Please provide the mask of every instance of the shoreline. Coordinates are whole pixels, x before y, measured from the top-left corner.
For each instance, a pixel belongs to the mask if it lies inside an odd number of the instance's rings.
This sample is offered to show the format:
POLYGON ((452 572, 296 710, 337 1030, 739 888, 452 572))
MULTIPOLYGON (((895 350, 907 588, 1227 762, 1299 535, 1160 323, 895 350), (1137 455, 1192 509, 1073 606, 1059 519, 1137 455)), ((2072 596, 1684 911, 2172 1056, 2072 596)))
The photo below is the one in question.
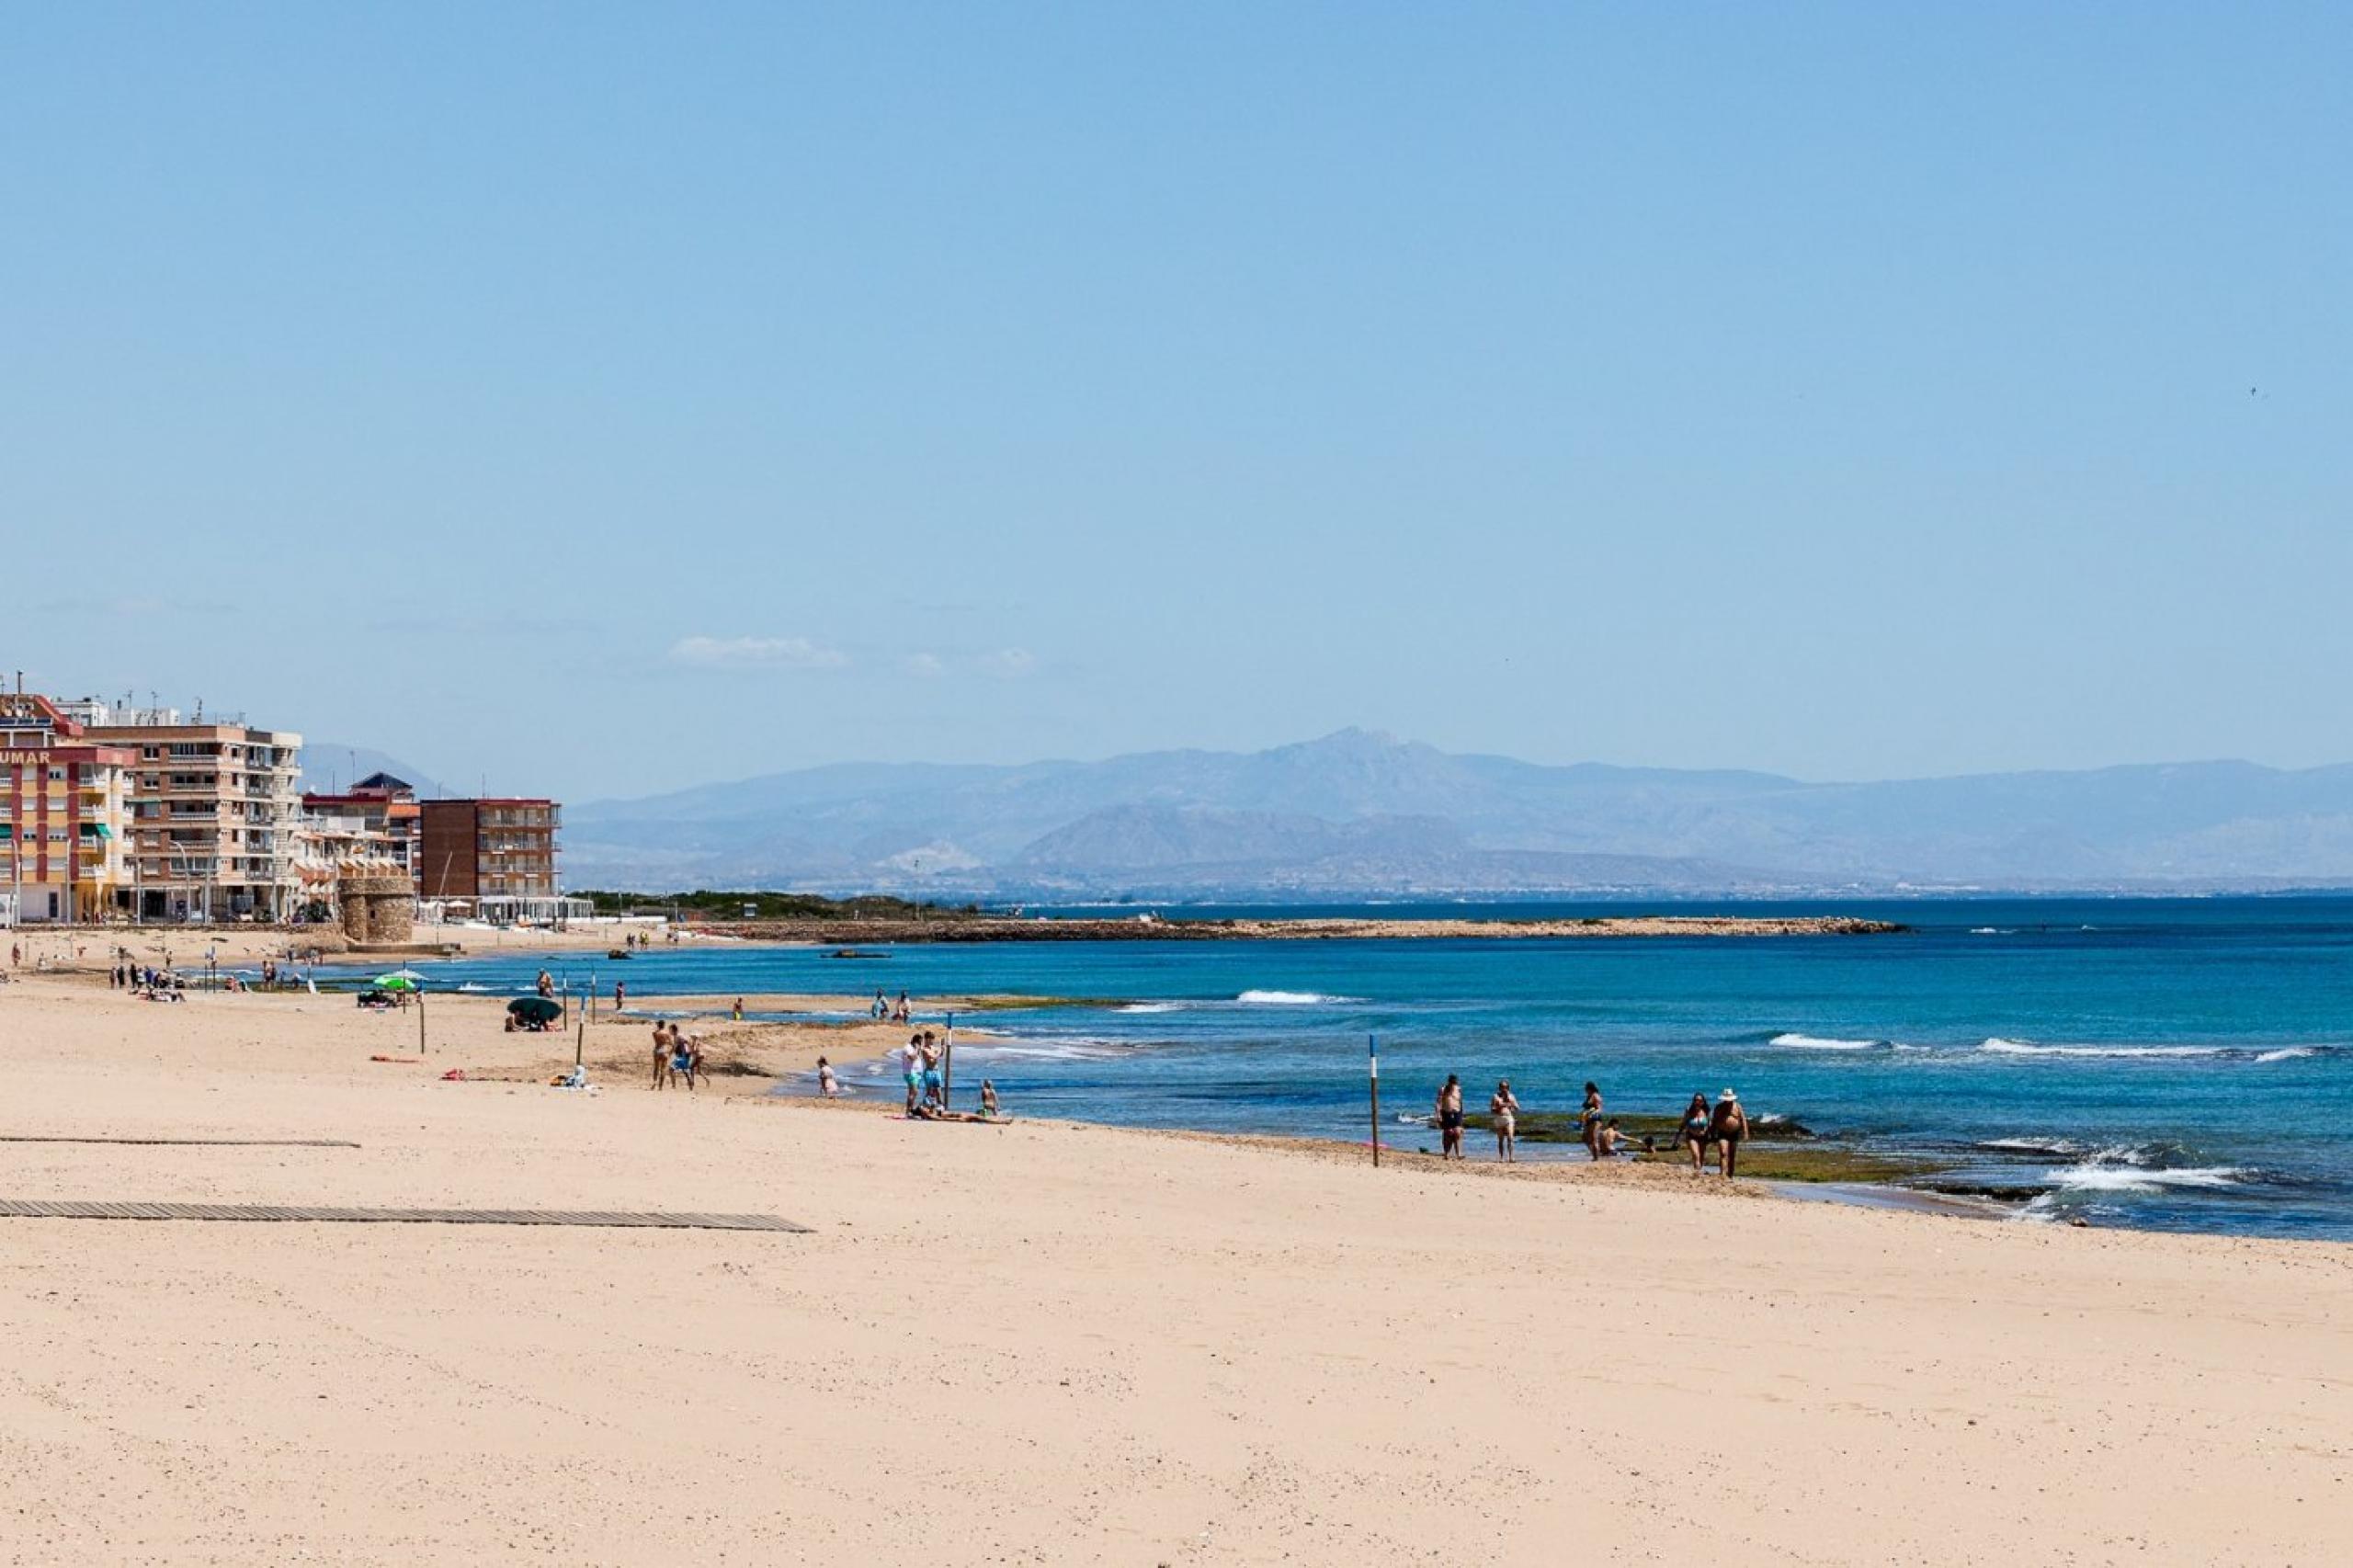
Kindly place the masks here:
MULTIPOLYGON (((1016 1119, 995 1126, 904 1121, 880 1095, 834 1106, 730 1076, 691 1093, 649 1089, 640 1017, 547 1037, 503 1034, 500 998, 436 995, 420 1061, 415 1014, 369 1015, 341 995, 199 994, 162 1005, 54 976, 0 987, 0 1027, 41 1049, 40 1091, 11 1097, 6 1138, 214 1140, 202 1144, 0 1141, 0 1196, 38 1200, 485 1210, 657 1210, 778 1216, 801 1233, 0 1218, 0 1329, 11 1346, 0 1472, 20 1554, 41 1562, 199 1560, 678 1562, 871 1554, 876 1519, 891 1519, 892 1561, 1350 1563, 1411 1557, 1509 1518, 1498 1562, 1558 1562, 1562 1540, 1643 1541, 1697 1517, 1724 1553, 1836 1563, 2043 1558, 2062 1540, 2084 1561, 2306 1560, 2343 1503, 2349 1460, 2331 1390, 2353 1384, 2353 1244, 1952 1222, 1664 1169, 1442 1164, 1335 1143, 1016 1119), (579 1040, 599 1094, 548 1086, 579 1040), (908 1434, 923 1433, 923 1508, 907 1506, 908 1434)), ((847 1040, 839 1029, 716 1024, 718 1049, 772 1072, 847 1040)))

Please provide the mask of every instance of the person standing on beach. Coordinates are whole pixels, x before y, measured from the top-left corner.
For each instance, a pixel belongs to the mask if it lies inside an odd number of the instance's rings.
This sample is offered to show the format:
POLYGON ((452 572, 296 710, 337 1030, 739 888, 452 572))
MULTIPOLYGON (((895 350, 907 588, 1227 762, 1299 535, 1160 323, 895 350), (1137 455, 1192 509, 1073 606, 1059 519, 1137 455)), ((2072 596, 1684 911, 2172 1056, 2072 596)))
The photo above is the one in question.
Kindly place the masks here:
POLYGON ((1719 1144, 1722 1175, 1726 1178, 1734 1177, 1738 1146, 1748 1131, 1748 1119, 1733 1090, 1728 1086, 1722 1092, 1713 1110, 1710 1129, 1710 1137, 1719 1144))
POLYGON ((614 1007, 617 1014, 625 1010, 626 983, 621 981, 616 981, 614 990, 614 1007))
POLYGON ((905 1107, 907 1114, 912 1117, 916 1114, 922 1087, 922 1051, 920 1039, 911 1036, 906 1045, 902 1048, 900 1052, 905 1086, 905 1107))
POLYGON ((946 1099, 943 1074, 941 1069, 942 1051, 932 1030, 925 1028, 920 1035, 923 1069, 923 1098, 926 1103, 945 1110, 946 1099))
POLYGON ((665 1086, 665 1076, 668 1064, 671 1042, 669 1027, 665 1021, 657 1019, 653 1029, 653 1087, 658 1090, 665 1086))
POLYGON ((1516 1115, 1519 1108, 1507 1079, 1499 1082, 1490 1103, 1490 1112, 1497 1142, 1498 1159, 1505 1163, 1516 1163, 1516 1115))
POLYGON ((1458 1075, 1450 1074, 1436 1097, 1436 1116, 1442 1138, 1441 1158, 1461 1159, 1461 1134, 1464 1121, 1462 1091, 1458 1075))
POLYGON ((1711 1119, 1708 1099, 1703 1092, 1695 1092, 1682 1119, 1677 1137, 1690 1153, 1692 1171, 1695 1176, 1702 1174, 1704 1151, 1709 1141, 1711 1119))
POLYGON ((1603 1097, 1596 1083, 1589 1081, 1584 1085, 1585 1096, 1581 1117, 1581 1134, 1591 1159, 1597 1161, 1602 1157, 1599 1136, 1603 1119, 1603 1097))

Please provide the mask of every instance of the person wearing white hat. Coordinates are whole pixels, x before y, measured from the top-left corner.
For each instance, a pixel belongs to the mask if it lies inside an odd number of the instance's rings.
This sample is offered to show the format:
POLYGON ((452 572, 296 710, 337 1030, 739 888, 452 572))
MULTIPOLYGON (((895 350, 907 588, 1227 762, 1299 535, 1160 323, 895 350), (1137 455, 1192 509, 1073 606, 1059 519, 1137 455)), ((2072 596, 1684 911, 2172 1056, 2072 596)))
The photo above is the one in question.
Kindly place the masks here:
POLYGON ((1737 1149, 1748 1131, 1747 1119, 1734 1091, 1729 1086, 1722 1091, 1714 1108, 1709 1129, 1709 1136, 1719 1147, 1722 1176, 1729 1179, 1735 1175, 1737 1149))

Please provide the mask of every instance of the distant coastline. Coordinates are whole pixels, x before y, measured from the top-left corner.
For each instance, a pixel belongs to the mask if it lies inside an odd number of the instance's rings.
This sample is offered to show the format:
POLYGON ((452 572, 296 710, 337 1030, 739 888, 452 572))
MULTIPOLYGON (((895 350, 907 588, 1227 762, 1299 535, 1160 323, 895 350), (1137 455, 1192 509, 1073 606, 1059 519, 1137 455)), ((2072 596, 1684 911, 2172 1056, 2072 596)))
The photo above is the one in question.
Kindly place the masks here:
POLYGON ((711 923, 704 930, 742 940, 803 943, 853 949, 864 944, 1143 940, 1521 939, 1542 938, 1772 937, 1887 935, 1907 929, 1899 922, 1836 915, 1745 916, 1721 915, 1617 916, 1524 920, 1415 918, 1286 918, 1174 919, 1147 915, 1119 919, 1029 917, 943 912, 926 916, 757 920, 711 923))

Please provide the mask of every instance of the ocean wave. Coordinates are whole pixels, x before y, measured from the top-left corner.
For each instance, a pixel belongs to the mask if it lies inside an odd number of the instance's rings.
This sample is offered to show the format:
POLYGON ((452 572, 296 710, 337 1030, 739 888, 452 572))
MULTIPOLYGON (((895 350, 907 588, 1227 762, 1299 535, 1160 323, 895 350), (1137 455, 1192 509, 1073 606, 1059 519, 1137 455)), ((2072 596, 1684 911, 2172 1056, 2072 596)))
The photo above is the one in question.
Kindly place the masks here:
POLYGON ((2321 1048, 2311 1046, 2294 1046, 2261 1051, 2251 1059, 2257 1063, 2268 1063, 2309 1058, 2321 1054, 2321 1048))
POLYGON ((1180 1002, 1140 1002, 1121 1006, 1114 1010, 1122 1014, 1162 1014, 1184 1010, 1188 1005, 1180 1002))
POLYGON ((1972 927, 1969 934, 1982 936, 2017 935, 2017 928, 1988 926, 1972 927))
POLYGON ((1978 1142, 1971 1146, 1982 1150, 2057 1156, 2075 1154, 2083 1152, 2083 1145, 2065 1139, 1999 1138, 1978 1142))
POLYGON ((1994 1037, 1984 1040, 1978 1049, 1992 1053, 2018 1056, 2069 1058, 2177 1058, 2211 1057, 2229 1054, 2229 1048, 2215 1046, 2156 1046, 2044 1045, 1994 1037))
POLYGON ((1887 1042, 1872 1040, 1853 1040, 1808 1036, 1801 1033, 1790 1032, 1773 1036, 1768 1043, 1774 1046, 1791 1049, 1851 1051, 1881 1049, 1887 1042))
POLYGON ((2225 1188, 2241 1185, 2254 1174, 2240 1166, 2204 1166, 2154 1168, 2135 1164, 2105 1162, 2096 1157, 2080 1164, 2053 1170, 2046 1178, 2059 1190, 2066 1192, 2154 1192, 2170 1188, 2225 1188))
POLYGON ((1262 1006, 1313 1006, 1353 1003, 1361 999, 1349 996, 1307 992, 1255 989, 1243 991, 1234 999, 1238 1004, 1262 1006))
POLYGON ((1116 1058, 1129 1053, 1131 1048, 1117 1041, 1087 1038, 1074 1038, 1048 1040, 1025 1040, 1019 1043, 971 1044, 959 1047, 959 1052, 977 1061, 1094 1061, 1116 1058))

